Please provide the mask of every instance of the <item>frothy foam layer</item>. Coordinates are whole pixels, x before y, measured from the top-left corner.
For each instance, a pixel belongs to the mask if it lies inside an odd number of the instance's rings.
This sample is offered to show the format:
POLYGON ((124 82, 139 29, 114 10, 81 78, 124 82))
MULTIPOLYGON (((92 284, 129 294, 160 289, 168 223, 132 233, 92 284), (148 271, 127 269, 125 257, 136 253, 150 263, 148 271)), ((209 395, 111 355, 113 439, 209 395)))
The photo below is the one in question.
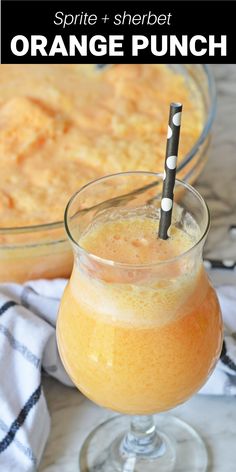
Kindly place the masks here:
POLYGON ((204 297, 204 276, 199 264, 194 265, 193 257, 184 256, 162 264, 157 267, 153 266, 144 268, 136 267, 136 265, 163 262, 175 258, 192 247, 195 243, 193 236, 174 226, 170 229, 170 237, 166 242, 157 238, 158 222, 155 218, 133 217, 120 219, 111 219, 104 222, 97 222, 82 236, 79 242, 87 251, 105 259, 133 265, 133 268, 107 266, 103 263, 101 268, 98 262, 90 259, 87 266, 81 263, 79 269, 75 267, 70 283, 72 294, 84 308, 88 315, 106 318, 107 322, 124 324, 138 327, 151 325, 160 326, 170 322, 191 311, 196 302, 196 295, 204 297))
POLYGON ((196 237, 191 236, 182 230, 174 226, 170 228, 168 240, 164 241, 157 237, 158 234, 159 220, 150 218, 132 216, 128 218, 115 220, 109 220, 102 223, 96 223, 81 237, 79 242, 81 246, 89 252, 102 258, 122 263, 131 264, 146 264, 155 263, 171 259, 185 252, 193 246, 196 241, 196 237))

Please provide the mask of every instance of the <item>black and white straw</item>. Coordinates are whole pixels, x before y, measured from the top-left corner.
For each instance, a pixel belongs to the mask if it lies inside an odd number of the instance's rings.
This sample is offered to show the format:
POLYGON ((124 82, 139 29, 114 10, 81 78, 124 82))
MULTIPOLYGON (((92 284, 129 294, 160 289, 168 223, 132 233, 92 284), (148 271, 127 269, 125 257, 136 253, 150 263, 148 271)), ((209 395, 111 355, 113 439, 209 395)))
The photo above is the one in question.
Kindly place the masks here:
POLYGON ((169 120, 167 138, 166 152, 165 163, 165 167, 163 179, 163 184, 161 204, 161 211, 159 229, 158 235, 160 238, 165 240, 168 239, 168 230, 171 224, 172 209, 173 207, 174 190, 176 171, 178 151, 180 131, 182 107, 182 104, 178 103, 171 103, 170 105, 169 120))

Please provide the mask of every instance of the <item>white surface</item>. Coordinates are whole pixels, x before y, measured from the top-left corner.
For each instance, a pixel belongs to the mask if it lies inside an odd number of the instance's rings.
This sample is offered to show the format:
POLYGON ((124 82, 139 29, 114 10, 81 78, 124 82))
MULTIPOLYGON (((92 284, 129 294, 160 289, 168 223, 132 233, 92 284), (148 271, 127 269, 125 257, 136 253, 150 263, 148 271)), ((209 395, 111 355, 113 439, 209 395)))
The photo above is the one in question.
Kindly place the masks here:
MULTIPOLYGON (((78 472, 78 455, 81 444, 86 435, 97 425, 112 415, 112 413, 96 406, 74 389, 70 389, 51 379, 45 379, 45 386, 50 410, 52 414, 52 429, 51 434, 39 472, 78 472)), ((209 457, 209 465, 208 472, 235 472, 236 468, 236 398, 211 397, 198 395, 183 405, 171 411, 176 415, 191 424, 201 435, 207 445, 209 457)))
MULTIPOLYGON (((212 225, 206 249, 206 257, 236 259, 236 240, 231 240, 226 230, 230 224, 236 224, 236 191, 235 187, 236 179, 236 134, 235 130, 236 122, 235 116, 236 110, 236 65, 214 65, 213 69, 217 80, 218 98, 218 109, 209 161, 196 186, 206 199, 212 215, 212 225)), ((39 472, 76 472, 78 468, 78 454, 82 441, 95 425, 108 418, 111 413, 96 406, 83 397, 78 391, 63 386, 52 379, 45 379, 44 385, 47 399, 52 418, 52 428, 50 437, 39 472)), ((173 410, 176 415, 190 423, 201 434, 207 445, 209 454, 209 465, 208 472, 236 472, 236 398, 212 397, 204 397, 198 395, 185 404, 173 410)), ((221 281, 221 275, 215 273, 214 282, 218 285, 221 281)), ((232 283, 232 274, 228 273, 228 283, 232 283)))

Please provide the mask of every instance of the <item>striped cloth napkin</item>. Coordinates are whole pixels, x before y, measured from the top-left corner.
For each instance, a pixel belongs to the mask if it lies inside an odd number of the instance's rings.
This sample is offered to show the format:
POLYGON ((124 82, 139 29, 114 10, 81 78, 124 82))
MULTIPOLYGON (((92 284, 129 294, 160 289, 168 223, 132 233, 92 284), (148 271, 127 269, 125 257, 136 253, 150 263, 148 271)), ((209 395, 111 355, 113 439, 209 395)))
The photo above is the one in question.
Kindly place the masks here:
POLYGON ((41 458, 50 430, 50 418, 41 382, 41 369, 65 384, 72 385, 62 366, 58 353, 55 334, 55 322, 60 300, 66 281, 62 280, 46 281, 40 280, 21 286, 16 284, 0 285, 0 376, 1 380, 0 389, 0 472, 7 472, 13 471, 22 472, 30 472, 36 470, 41 458))
MULTIPOLYGON (((41 383, 41 369, 69 386, 73 386, 64 370, 58 355, 55 334, 55 322, 60 300, 66 281, 58 279, 52 281, 40 280, 27 283, 25 285, 9 284, 0 284, 0 442, 0 472, 31 472, 36 470, 41 458, 50 430, 50 418, 41 383)), ((225 326, 225 337, 222 356, 214 373, 200 393, 236 395, 236 289, 232 286, 222 286, 217 289, 224 316, 225 326)))

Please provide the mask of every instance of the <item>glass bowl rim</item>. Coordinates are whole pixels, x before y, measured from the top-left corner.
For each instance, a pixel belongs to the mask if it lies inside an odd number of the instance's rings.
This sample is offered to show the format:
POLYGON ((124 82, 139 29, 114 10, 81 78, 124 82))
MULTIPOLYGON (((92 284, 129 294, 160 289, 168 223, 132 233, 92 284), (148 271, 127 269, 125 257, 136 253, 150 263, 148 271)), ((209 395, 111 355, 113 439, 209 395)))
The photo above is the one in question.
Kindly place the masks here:
MULTIPOLYGON (((197 140, 181 162, 177 169, 177 173, 183 169, 191 160, 194 156, 198 149, 204 141, 208 135, 213 123, 215 115, 216 109, 216 89, 214 76, 212 70, 208 64, 200 64, 204 70, 207 81, 209 94, 209 110, 207 115, 206 120, 201 133, 197 140)), ((0 235, 7 235, 35 233, 43 231, 48 231, 56 229, 63 229, 64 220, 60 220, 55 222, 31 225, 13 227, 0 227, 0 235)), ((45 244, 44 240, 36 243, 17 244, 19 243, 8 244, 10 245, 0 244, 0 249, 9 249, 19 247, 23 247, 40 246, 45 244)), ((52 240, 48 244, 52 243, 57 242, 57 240, 52 240)), ((90 183, 97 179, 93 179, 90 183)), ((144 170, 139 172, 145 172, 144 170)), ((114 174, 108 174, 111 175, 116 175, 114 174)), ((81 189, 84 187, 82 185, 81 189)))

